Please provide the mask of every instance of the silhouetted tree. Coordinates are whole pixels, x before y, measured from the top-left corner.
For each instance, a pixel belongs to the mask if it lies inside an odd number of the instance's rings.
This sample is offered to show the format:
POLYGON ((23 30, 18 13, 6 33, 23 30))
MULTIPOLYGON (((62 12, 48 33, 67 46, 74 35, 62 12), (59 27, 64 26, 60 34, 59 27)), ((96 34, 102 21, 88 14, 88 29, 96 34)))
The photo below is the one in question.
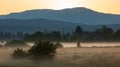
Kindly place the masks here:
POLYGON ((82 33, 83 32, 81 27, 79 26, 77 26, 77 27, 73 33, 72 38, 72 40, 75 40, 79 41, 81 39, 82 33))
POLYGON ((111 40, 113 36, 113 29, 109 28, 105 26, 104 25, 101 29, 97 29, 94 33, 94 35, 97 41, 98 40, 111 40))
POLYGON ((23 37, 23 32, 17 32, 17 35, 16 35, 18 39, 22 39, 23 37))
POLYGON ((68 32, 62 35, 63 37, 63 41, 71 41, 71 34, 68 32))
POLYGON ((2 32, 0 32, 0 39, 3 40, 4 38, 4 33, 2 32))
POLYGON ((23 37, 23 33, 21 32, 14 33, 8 32, 0 32, 0 39, 3 40, 8 40, 9 42, 9 40, 22 39, 23 37))
POLYGON ((56 41, 60 41, 62 38, 61 33, 58 31, 54 31, 50 33, 50 36, 51 40, 56 41))
POLYGON ((114 33, 114 35, 115 39, 120 40, 120 29, 118 30, 114 33))
POLYGON ((38 31, 39 32, 35 32, 35 33, 31 35, 32 40, 34 41, 38 41, 43 39, 44 38, 44 34, 42 32, 38 31))
POLYGON ((23 36, 23 40, 28 41, 32 41, 31 35, 30 34, 26 34, 23 36))

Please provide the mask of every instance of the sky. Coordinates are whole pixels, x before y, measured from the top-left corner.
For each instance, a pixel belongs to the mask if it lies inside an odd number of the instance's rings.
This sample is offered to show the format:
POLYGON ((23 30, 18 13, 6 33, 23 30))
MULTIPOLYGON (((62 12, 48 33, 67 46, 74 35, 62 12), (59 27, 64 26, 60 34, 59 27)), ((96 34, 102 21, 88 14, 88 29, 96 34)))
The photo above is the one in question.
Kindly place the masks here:
POLYGON ((120 14, 120 0, 0 0, 0 15, 2 15, 16 12, 20 12, 28 10, 37 9, 50 9, 59 10, 67 8, 81 7, 85 7, 93 10, 105 13, 118 14, 120 14))

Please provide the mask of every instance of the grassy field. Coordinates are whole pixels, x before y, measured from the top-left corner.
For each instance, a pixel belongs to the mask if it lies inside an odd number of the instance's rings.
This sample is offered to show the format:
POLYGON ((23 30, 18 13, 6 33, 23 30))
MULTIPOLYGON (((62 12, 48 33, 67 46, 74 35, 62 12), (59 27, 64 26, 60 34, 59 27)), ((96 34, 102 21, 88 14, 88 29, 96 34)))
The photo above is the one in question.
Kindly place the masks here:
POLYGON ((53 60, 40 61, 38 62, 37 63, 27 59, 17 60, 15 60, 11 59, 10 54, 12 53, 13 49, 9 48, 1 48, 0 51, 0 67, 120 67, 120 48, 112 48, 108 47, 110 48, 65 48, 57 49, 57 53, 55 59, 53 60))

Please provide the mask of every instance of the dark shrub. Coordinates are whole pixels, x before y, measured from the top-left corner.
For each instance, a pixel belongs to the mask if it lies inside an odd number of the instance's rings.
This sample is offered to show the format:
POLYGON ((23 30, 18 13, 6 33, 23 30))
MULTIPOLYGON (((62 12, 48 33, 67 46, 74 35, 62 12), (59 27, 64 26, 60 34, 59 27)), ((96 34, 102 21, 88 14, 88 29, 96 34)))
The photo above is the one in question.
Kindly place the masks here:
POLYGON ((23 49, 17 48, 17 50, 16 48, 12 54, 11 54, 14 59, 19 59, 28 57, 27 56, 27 51, 26 53, 23 49))
POLYGON ((29 58, 33 60, 34 61, 44 60, 53 59, 55 55, 56 51, 56 47, 55 44, 51 43, 53 42, 47 41, 38 41, 40 42, 35 42, 34 46, 33 46, 25 52, 24 50, 19 48, 15 49, 13 53, 12 52, 12 57, 15 58, 19 59, 20 58, 29 58))
POLYGON ((20 40, 14 40, 12 41, 11 41, 5 44, 4 46, 7 47, 27 47, 28 46, 24 41, 20 40))
POLYGON ((52 59, 54 56, 56 52, 56 47, 52 42, 48 41, 38 41, 40 42, 35 42, 34 46, 31 47, 28 51, 30 56, 35 59, 52 59))

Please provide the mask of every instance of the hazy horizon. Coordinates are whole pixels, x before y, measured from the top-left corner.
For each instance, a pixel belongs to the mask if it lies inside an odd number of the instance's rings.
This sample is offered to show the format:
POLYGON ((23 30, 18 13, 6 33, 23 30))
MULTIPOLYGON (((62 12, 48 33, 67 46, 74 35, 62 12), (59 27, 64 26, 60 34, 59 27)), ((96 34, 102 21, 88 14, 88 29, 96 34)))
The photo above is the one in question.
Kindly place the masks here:
POLYGON ((1 5, 0 11, 0 15, 3 15, 16 12, 20 12, 28 10, 39 9, 50 9, 59 10, 67 8, 81 7, 85 7, 99 12, 105 13, 116 14, 120 14, 120 9, 118 9, 120 6, 120 1, 116 0, 104 0, 106 1, 102 0, 98 1, 99 0, 76 0, 78 1, 72 0, 33 0, 35 1, 31 0, 19 0, 21 1, 16 0, 8 1, 4 0, 0 0, 0 7, 1 5))
POLYGON ((12 12, 5 14, 0 14, 1 16, 4 15, 2 16, 7 15, 14 13, 20 13, 28 11, 39 10, 51 10, 56 11, 60 11, 68 9, 81 8, 89 9, 90 10, 100 13, 107 14, 120 15, 120 14, 110 13, 103 12, 95 10, 90 8, 84 7, 73 7, 71 8, 58 9, 52 9, 48 8, 38 9, 32 9, 20 11, 12 12))

